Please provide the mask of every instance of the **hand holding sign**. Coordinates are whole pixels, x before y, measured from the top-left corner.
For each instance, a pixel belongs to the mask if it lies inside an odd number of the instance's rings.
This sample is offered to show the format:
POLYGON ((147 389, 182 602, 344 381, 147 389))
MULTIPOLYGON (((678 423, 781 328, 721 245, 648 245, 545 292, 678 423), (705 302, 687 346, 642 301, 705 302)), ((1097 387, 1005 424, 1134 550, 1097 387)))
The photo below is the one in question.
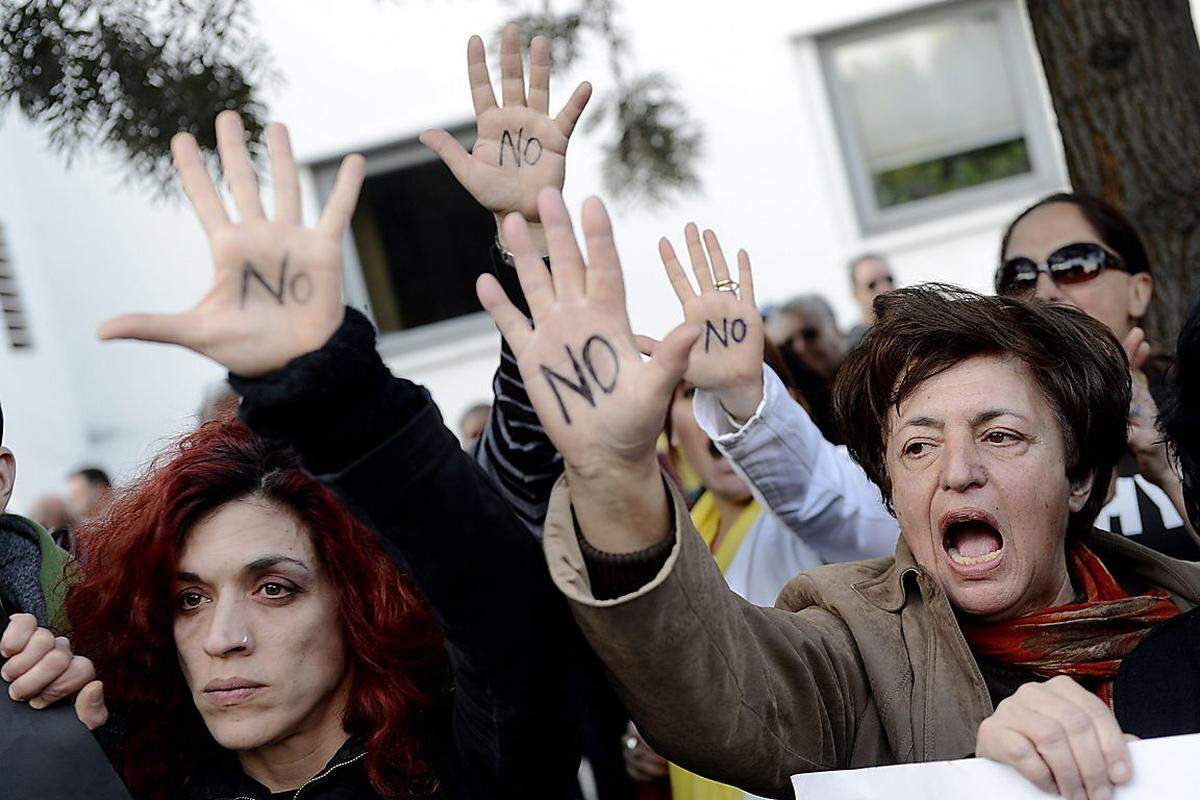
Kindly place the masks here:
POLYGON ((468 72, 477 120, 477 139, 470 155, 447 131, 433 129, 422 132, 421 141, 434 150, 477 201, 497 215, 498 225, 505 214, 518 211, 531 223, 539 222, 538 193, 545 188, 563 189, 565 177, 565 162, 568 140, 591 94, 591 85, 582 82, 555 118, 548 117, 549 101, 550 48, 547 38, 539 36, 531 40, 529 91, 526 95, 518 25, 510 24, 502 32, 501 65, 502 107, 497 105, 487 66, 484 44, 476 35, 468 43, 468 72))
POLYGON ((341 240, 350 221, 363 178, 363 158, 354 154, 344 159, 324 213, 314 229, 302 226, 298 176, 286 128, 274 122, 266 128, 276 197, 276 219, 267 219, 260 202, 257 177, 245 144, 242 122, 235 112, 225 111, 216 120, 218 148, 227 181, 241 219, 232 223, 206 170, 194 137, 181 133, 172 140, 174 162, 184 188, 209 239, 213 257, 213 284, 206 296, 190 311, 174 315, 132 314, 109 320, 99 329, 101 339, 134 339, 181 345, 213 359, 234 373, 253 378, 277 370, 294 358, 320 348, 339 327, 344 313, 341 291, 341 240))
POLYGON ((699 388, 715 391, 724 408, 736 418, 744 420, 752 415, 762 399, 762 369, 764 342, 763 321, 755 305, 752 274, 748 256, 744 250, 738 252, 738 281, 732 281, 724 255, 715 233, 710 230, 705 231, 703 245, 696 225, 690 222, 685 228, 685 240, 699 292, 694 290, 670 243, 665 237, 660 240, 659 251, 665 270, 683 309, 686 321, 701 326, 702 333, 693 347, 685 379, 699 388))
POLYGON ((634 342, 626 311, 623 280, 608 215, 601 201, 590 197, 583 206, 582 224, 588 255, 586 270, 561 193, 548 188, 539 195, 539 214, 545 226, 550 252, 551 270, 547 269, 531 245, 525 220, 514 213, 503 222, 514 253, 518 276, 533 318, 533 327, 509 301, 493 275, 482 275, 477 285, 479 298, 514 351, 532 402, 549 435, 569 466, 582 469, 631 463, 653 455, 671 393, 687 365, 687 351, 698 334, 693 326, 681 326, 668 335, 650 361, 643 361, 634 342))

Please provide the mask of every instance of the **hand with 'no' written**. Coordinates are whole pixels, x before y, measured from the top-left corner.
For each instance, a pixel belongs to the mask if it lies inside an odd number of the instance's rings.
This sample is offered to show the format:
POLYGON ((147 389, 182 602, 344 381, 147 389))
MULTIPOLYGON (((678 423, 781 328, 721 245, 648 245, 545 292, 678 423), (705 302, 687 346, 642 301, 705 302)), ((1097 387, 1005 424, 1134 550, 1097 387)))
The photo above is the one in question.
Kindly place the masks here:
POLYGON ((502 104, 498 106, 489 74, 483 40, 475 35, 469 40, 467 58, 470 87, 476 115, 477 139, 470 154, 450 133, 439 129, 424 130, 419 139, 437 153, 461 184, 478 202, 496 215, 499 236, 504 241, 502 218, 510 212, 520 212, 531 225, 531 238, 545 256, 537 199, 540 191, 548 187, 562 191, 565 179, 566 152, 571 134, 590 97, 591 84, 581 82, 556 117, 549 117, 550 89, 550 44, 544 36, 533 37, 529 47, 530 72, 527 96, 518 25, 510 24, 503 30, 501 46, 501 74, 502 104))
POLYGON ((229 189, 239 213, 239 222, 231 221, 205 167, 194 136, 178 133, 172 141, 174 162, 184 188, 208 238, 213 259, 213 284, 194 309, 178 314, 128 314, 105 322, 98 333, 102 339, 131 339, 176 344, 211 358, 235 374, 253 379, 279 369, 293 359, 324 346, 343 320, 341 241, 349 224, 364 176, 364 160, 357 154, 344 158, 325 209, 314 229, 302 225, 298 174, 286 127, 271 122, 266 130, 276 200, 275 219, 268 219, 260 201, 257 177, 247 149, 240 116, 229 110, 216 117, 218 149, 229 189))

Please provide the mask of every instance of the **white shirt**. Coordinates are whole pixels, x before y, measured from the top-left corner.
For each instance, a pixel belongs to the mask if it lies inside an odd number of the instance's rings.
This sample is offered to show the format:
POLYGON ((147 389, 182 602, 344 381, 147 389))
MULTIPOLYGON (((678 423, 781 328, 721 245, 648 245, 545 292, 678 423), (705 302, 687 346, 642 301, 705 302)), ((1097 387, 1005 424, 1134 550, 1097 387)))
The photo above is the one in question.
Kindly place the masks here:
POLYGON ((843 447, 828 443, 802 406, 795 402, 773 370, 763 365, 764 397, 754 415, 740 427, 724 410, 712 391, 698 389, 693 400, 695 420, 747 482, 765 510, 751 529, 724 575, 729 585, 737 593, 756 605, 772 605, 786 582, 799 573, 824 563, 853 561, 894 555, 899 530, 896 520, 885 507, 880 491, 843 447))

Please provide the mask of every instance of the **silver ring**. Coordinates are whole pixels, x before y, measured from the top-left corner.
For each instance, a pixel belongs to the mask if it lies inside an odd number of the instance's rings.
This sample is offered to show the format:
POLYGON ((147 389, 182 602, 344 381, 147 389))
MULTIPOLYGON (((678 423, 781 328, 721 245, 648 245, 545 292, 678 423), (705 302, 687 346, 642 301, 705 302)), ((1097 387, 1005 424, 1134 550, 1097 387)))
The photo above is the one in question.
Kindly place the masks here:
POLYGON ((636 750, 638 746, 638 739, 634 736, 629 736, 625 739, 624 743, 627 750, 632 751, 636 750))
POLYGON ((714 287, 717 291, 737 293, 740 287, 738 283, 730 279, 723 279, 715 283, 714 287))

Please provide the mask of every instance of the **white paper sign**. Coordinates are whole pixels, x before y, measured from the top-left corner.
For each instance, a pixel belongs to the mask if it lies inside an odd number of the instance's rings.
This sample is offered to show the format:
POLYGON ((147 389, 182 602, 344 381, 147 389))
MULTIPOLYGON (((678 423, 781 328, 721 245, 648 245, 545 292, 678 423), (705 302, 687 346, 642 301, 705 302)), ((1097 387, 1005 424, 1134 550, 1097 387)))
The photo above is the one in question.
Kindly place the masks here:
MULTIPOLYGON (((1048 796, 1011 768, 982 758, 816 773, 792 776, 797 800, 926 800, 932 797, 938 800, 1047 800, 1048 796)), ((1133 742, 1130 746, 1134 778, 1116 791, 1115 800, 1166 800, 1170 798, 1200 797, 1200 733, 1133 742)))

